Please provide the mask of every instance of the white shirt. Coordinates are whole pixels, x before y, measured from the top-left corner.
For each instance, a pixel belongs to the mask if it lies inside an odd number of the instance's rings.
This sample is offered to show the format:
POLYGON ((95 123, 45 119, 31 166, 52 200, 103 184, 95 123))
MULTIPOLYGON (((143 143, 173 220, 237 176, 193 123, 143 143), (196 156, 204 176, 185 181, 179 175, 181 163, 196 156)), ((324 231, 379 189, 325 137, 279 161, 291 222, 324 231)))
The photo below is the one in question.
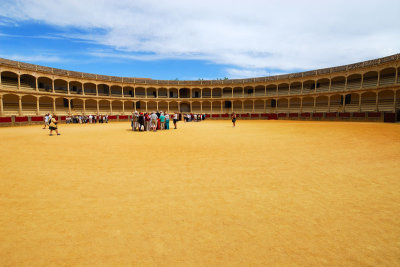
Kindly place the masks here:
POLYGON ((178 119, 178 114, 174 114, 174 119, 178 119))
POLYGON ((169 120, 169 115, 167 113, 165 116, 166 121, 167 120, 169 120))

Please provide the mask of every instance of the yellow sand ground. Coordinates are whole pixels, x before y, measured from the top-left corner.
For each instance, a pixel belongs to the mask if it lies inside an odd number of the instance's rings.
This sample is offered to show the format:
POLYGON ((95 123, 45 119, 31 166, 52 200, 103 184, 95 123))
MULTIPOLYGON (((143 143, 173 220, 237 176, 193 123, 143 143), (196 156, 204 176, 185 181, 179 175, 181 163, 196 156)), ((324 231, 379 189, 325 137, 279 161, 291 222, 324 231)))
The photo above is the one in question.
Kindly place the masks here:
POLYGON ((238 121, 238 126, 234 129, 228 121, 207 121, 200 123, 179 124, 179 129, 154 133, 130 132, 129 123, 116 123, 105 125, 60 125, 61 136, 48 137, 48 131, 38 126, 0 128, 1 152, 0 163, 0 265, 10 266, 77 265, 200 266, 278 266, 291 265, 314 266, 400 266, 400 125, 376 123, 262 121, 238 121))

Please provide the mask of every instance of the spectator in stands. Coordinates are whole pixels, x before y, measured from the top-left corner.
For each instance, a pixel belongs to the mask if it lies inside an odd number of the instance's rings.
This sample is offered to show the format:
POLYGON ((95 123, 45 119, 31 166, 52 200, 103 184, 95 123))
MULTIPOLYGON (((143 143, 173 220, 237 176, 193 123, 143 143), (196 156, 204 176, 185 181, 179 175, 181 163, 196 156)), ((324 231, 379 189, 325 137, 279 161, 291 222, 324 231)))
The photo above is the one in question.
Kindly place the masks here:
POLYGON ((56 115, 54 114, 51 119, 49 126, 50 132, 50 136, 52 136, 53 129, 55 131, 57 135, 60 135, 60 133, 58 133, 58 129, 57 124, 56 115))

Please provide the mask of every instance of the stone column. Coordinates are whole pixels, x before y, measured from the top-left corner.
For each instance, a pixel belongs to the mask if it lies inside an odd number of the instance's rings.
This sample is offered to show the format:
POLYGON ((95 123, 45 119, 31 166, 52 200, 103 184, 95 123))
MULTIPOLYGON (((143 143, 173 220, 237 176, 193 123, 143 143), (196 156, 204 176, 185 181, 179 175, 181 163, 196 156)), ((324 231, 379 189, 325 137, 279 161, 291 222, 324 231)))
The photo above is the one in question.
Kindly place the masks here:
POLYGON ((110 99, 110 113, 111 115, 113 111, 112 110, 112 101, 110 99))
POLYGON ((361 94, 359 94, 359 99, 358 108, 358 112, 361 112, 361 101, 362 97, 361 99, 361 94))
POLYGON ((169 102, 170 104, 169 100, 167 103, 167 107, 168 113, 170 113, 169 102))
POLYGON ((55 83, 53 78, 52 81, 52 92, 55 93, 55 83))
MULTIPOLYGON (((303 102, 303 98, 301 96, 300 101, 301 99, 300 108, 300 112, 302 113, 303 102)), ((302 91, 303 89, 303 84, 302 86, 302 91)))
POLYGON ((378 73, 377 83, 376 86, 379 87, 380 81, 380 70, 378 73))
POLYGON ((0 97, 0 116, 3 116, 4 111, 3 104, 3 99, 1 94, 0 97))
POLYGON ((83 106, 83 115, 87 114, 86 113, 86 102, 85 104, 86 100, 84 99, 82 100, 83 106))
POLYGON ((234 93, 233 95, 234 91, 234 87, 232 87, 232 93, 231 97, 233 98, 233 97, 234 93))
POLYGON ((53 98, 53 113, 56 113, 56 100, 57 99, 53 98))
POLYGON ((213 98, 213 90, 214 89, 210 88, 211 94, 211 98, 213 98))
POLYGON ((97 103, 97 114, 99 114, 100 113, 99 108, 99 100, 95 100, 97 101, 96 105, 97 103))
POLYGON ((211 114, 213 114, 213 103, 214 102, 210 101, 211 105, 211 114))
POLYGON ((266 113, 266 102, 268 101, 264 100, 264 113, 266 113))
POLYGON ((313 111, 315 114, 316 108, 316 97, 314 97, 314 102, 313 111))
MULTIPOLYGON (((68 80, 67 83, 67 94, 70 94, 70 85, 68 80)), ((97 85, 96 84, 96 86, 97 86, 97 85)))
MULTIPOLYGON (((395 83, 398 83, 398 69, 396 66, 395 79, 395 83)), ((1 79, 0 82, 1 84, 1 79)))
POLYGON ((23 97, 19 96, 19 115, 22 116, 22 98, 23 97))
POLYGON ((244 93, 245 95, 244 91, 244 87, 243 85, 242 92, 242 96, 244 99, 244 93))
POLYGON ((289 97, 288 102, 288 111, 290 114, 290 101, 291 99, 289 97))
POLYGON ((36 106, 37 104, 36 109, 36 115, 39 115, 40 111, 40 110, 39 106, 40 107, 39 103, 40 105, 39 98, 38 96, 36 100, 36 106))
POLYGON ((223 114, 223 109, 224 107, 223 108, 224 104, 223 106, 224 102, 225 101, 221 101, 221 114, 223 114))
POLYGON ((123 116, 125 113, 124 106, 125 102, 123 100, 122 103, 122 112, 123 116))
POLYGON ((345 105, 346 99, 346 95, 343 95, 343 102, 342 107, 342 111, 345 112, 345 107, 346 109, 345 105))
POLYGON ((71 114, 71 99, 68 99, 68 110, 70 116, 71 114))
POLYGON ((96 90, 96 96, 98 96, 98 84, 95 84, 96 90))
POLYGON ((20 75, 18 75, 18 90, 20 90, 21 89, 20 84, 20 75))
POLYGON ((38 79, 39 78, 35 77, 35 90, 38 91, 39 91, 38 86, 38 79))
POLYGON ((254 114, 255 110, 255 100, 253 100, 253 107, 252 111, 254 114))
POLYGON ((331 91, 331 87, 332 79, 330 76, 329 83, 329 87, 328 91, 330 92, 331 91))
POLYGON ((192 111, 192 102, 188 103, 190 104, 190 114, 192 111))
POLYGON ((378 112, 378 101, 379 97, 378 99, 379 96, 377 91, 376 94, 376 99, 375 112, 378 112))
POLYGON ((331 96, 328 96, 328 112, 330 112, 330 102, 331 104, 330 100, 331 96))
POLYGON ((203 113, 202 105, 203 103, 204 102, 200 101, 201 107, 201 113, 203 113))
POLYGON ((348 91, 347 90, 348 76, 345 77, 345 82, 344 91, 348 91))
POLYGON ((244 101, 242 99, 242 113, 244 113, 244 101))
POLYGON ((145 112, 148 112, 147 100, 145 103, 145 112))
POLYGON ((360 89, 361 88, 363 88, 363 82, 364 74, 363 72, 361 79, 360 89))
POLYGON ((156 108, 158 112, 159 110, 159 102, 157 100, 156 104, 156 108))
MULTIPOLYGON (((181 112, 180 106, 180 102, 176 102, 178 103, 178 112, 181 112)), ((179 93, 179 90, 178 91, 179 93)))
POLYGON ((305 81, 302 81, 301 86, 301 94, 303 94, 304 82, 305 81))
POLYGON ((82 95, 85 95, 85 92, 84 83, 82 83, 82 95))

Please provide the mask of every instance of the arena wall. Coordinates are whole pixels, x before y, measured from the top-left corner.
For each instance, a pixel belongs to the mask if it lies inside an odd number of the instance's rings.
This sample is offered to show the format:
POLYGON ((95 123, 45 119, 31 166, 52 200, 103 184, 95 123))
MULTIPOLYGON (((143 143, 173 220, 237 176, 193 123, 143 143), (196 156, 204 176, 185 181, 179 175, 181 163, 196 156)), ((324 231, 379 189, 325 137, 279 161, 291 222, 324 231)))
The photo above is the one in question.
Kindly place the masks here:
POLYGON ((0 58, 0 125, 15 125, 33 123, 46 113, 55 113, 62 118, 67 115, 90 114, 108 114, 114 118, 125 117, 135 110, 144 111, 163 110, 169 112, 186 112, 205 113, 209 119, 229 119, 228 113, 237 112, 241 119, 329 120, 380 121, 394 122, 400 119, 400 83, 399 79, 400 61, 400 53, 390 56, 348 65, 291 74, 245 79, 184 81, 118 77, 77 72, 24 63, 0 58))

